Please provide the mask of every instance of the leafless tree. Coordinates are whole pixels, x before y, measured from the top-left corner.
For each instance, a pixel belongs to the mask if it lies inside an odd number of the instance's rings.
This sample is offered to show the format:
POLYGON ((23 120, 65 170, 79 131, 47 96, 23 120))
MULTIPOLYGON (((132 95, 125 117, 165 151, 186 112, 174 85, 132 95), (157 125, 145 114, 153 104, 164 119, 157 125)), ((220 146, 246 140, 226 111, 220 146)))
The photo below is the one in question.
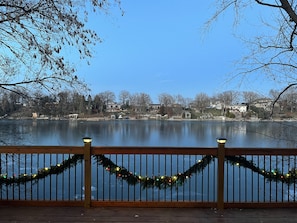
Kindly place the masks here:
MULTIPOLYGON (((15 91, 16 87, 30 89, 45 89, 49 91, 55 91, 59 89, 68 87, 81 89, 82 87, 86 87, 76 74, 76 68, 69 55, 75 55, 77 59, 84 60, 88 62, 88 58, 92 57, 92 46, 101 41, 94 30, 86 28, 85 24, 87 21, 89 11, 108 10, 112 3, 120 4, 120 0, 32 0, 0 0, 0 88, 11 91, 15 91)), ((21 94, 22 90, 17 92, 21 94)))
POLYGON ((280 92, 278 90, 272 89, 269 91, 269 96, 274 100, 279 96, 280 92))
POLYGON ((219 93, 217 96, 218 100, 222 103, 225 105, 223 106, 229 106, 233 104, 238 100, 239 96, 239 92, 233 91, 224 91, 226 92, 219 93))
POLYGON ((171 95, 167 93, 162 93, 158 96, 159 102, 163 107, 164 105, 165 111, 166 114, 168 112, 168 108, 173 106, 173 105, 175 102, 174 97, 171 95))
POLYGON ((171 95, 167 93, 163 93, 158 96, 159 102, 161 104, 165 106, 166 107, 170 106, 168 105, 173 105, 174 103, 174 97, 171 95))
POLYGON ((130 101, 131 105, 134 109, 135 111, 146 112, 146 111, 151 103, 152 103, 151 97, 147 94, 145 93, 135 93, 130 95, 130 101))
POLYGON ((128 105, 129 101, 130 93, 128 91, 124 90, 122 90, 119 95, 119 100, 122 106, 123 105, 128 105))
POLYGON ((273 1, 265 0, 216 0, 217 9, 207 24, 208 25, 212 23, 224 13, 230 12, 229 9, 233 9, 235 17, 235 24, 241 25, 246 21, 250 21, 244 17, 252 14, 253 20, 258 18, 258 25, 262 25, 256 34, 250 38, 245 37, 242 35, 240 36, 245 42, 249 46, 250 52, 247 53, 238 64, 238 71, 235 76, 243 78, 249 76, 246 74, 266 74, 266 78, 276 82, 280 87, 286 90, 295 85, 297 81, 296 71, 297 66, 296 62, 297 58, 296 51, 297 44, 296 40, 297 34, 297 0, 277 0, 273 1), (260 15, 254 15, 252 10, 256 10, 260 15), (258 9, 262 9, 260 13, 258 9))
POLYGON ((116 102, 115 101, 115 96, 114 92, 109 91, 106 91, 99 93, 100 97, 106 106, 110 103, 116 102))
POLYGON ((280 101, 282 102, 283 108, 281 108, 285 111, 288 111, 292 113, 293 112, 296 110, 297 100, 297 94, 296 87, 294 88, 292 87, 286 91, 282 96, 281 100, 280 101))
POLYGON ((244 91, 243 94, 243 98, 244 102, 249 104, 255 101, 261 97, 260 95, 254 92, 250 91, 244 91))
POLYGON ((186 97, 185 99, 182 95, 179 94, 174 97, 174 101, 176 101, 176 103, 180 104, 183 108, 187 108, 189 106, 188 102, 189 103, 186 97))
POLYGON ((205 109, 210 106, 210 98, 207 94, 203 93, 198 93, 200 94, 197 94, 194 100, 195 107, 202 113, 204 113, 205 109))
POLYGON ((102 113, 104 110, 104 99, 102 94, 96 94, 93 101, 94 110, 98 113, 102 113))

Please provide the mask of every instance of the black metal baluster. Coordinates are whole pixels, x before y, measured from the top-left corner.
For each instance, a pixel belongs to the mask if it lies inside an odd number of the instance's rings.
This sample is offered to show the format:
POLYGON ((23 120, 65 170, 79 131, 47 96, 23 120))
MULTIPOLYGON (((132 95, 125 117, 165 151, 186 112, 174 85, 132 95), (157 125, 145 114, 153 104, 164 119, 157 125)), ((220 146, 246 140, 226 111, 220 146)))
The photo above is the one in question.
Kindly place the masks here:
MULTIPOLYGON (((15 154, 13 154, 11 155, 12 159, 12 172, 14 179, 16 177, 15 166, 15 158, 14 160, 15 154)), ((12 184, 12 199, 15 200, 15 192, 14 194, 15 188, 15 184, 12 184)))
POLYGON ((207 202, 211 201, 210 200, 210 190, 211 190, 209 186, 210 184, 210 165, 208 165, 207 168, 207 175, 206 173, 207 177, 207 202))
MULTIPOLYGON (((50 175, 49 178, 49 199, 52 200, 53 199, 52 194, 52 175, 50 175)), ((51 166, 52 162, 52 156, 53 155, 49 154, 49 168, 51 166)), ((57 191, 57 188, 56 189, 57 191)))
MULTIPOLYGON (((108 189, 109 187, 108 192, 109 192, 108 197, 110 201, 111 199, 111 174, 109 174, 109 178, 108 189)), ((111 160, 112 159, 112 155, 109 155, 109 159, 111 160)))
MULTIPOLYGON (((258 191, 257 192, 258 198, 258 202, 260 202, 260 190, 259 192, 260 188, 260 174, 258 174, 258 180, 257 178, 258 183, 258 187, 257 185, 258 191)), ((257 159, 257 166, 260 167, 260 157, 258 154, 257 159)))
MULTIPOLYGON (((160 163, 161 159, 161 155, 159 153, 158 155, 158 165, 157 163, 158 167, 158 177, 162 176, 161 175, 161 165, 160 167, 161 161, 160 163)), ((158 201, 162 200, 161 199, 161 196, 160 198, 161 194, 159 189, 158 191, 158 201)))
MULTIPOLYGON (((296 202, 296 183, 295 179, 293 184, 294 190, 294 202, 296 202)), ((293 171, 294 169, 296 174, 296 156, 294 156, 294 164, 293 171)))
MULTIPOLYGON (((247 177, 247 168, 244 168, 244 172, 245 178, 244 179, 244 183, 245 187, 244 185, 245 189, 245 197, 244 201, 247 202, 247 196, 248 192, 247 191, 248 189, 247 180, 248 182, 247 177)), ((246 155, 245 156, 245 157, 248 161, 248 156, 246 155)))
MULTIPOLYGON (((55 195, 57 201, 58 199, 58 194, 59 180, 59 175, 56 175, 56 192, 55 195)), ((56 162, 59 163, 60 159, 59 158, 59 154, 56 154, 56 162)))
MULTIPOLYGON (((263 184, 263 191, 264 199, 264 203, 266 200, 266 185, 265 178, 264 176, 263 182, 264 186, 263 184)), ((266 157, 264 154, 264 171, 266 171, 266 157)))
POLYGON ((81 177, 81 181, 80 179, 81 184, 79 189, 80 193, 81 197, 80 195, 80 200, 83 200, 84 192, 83 190, 82 192, 82 188, 84 184, 83 181, 84 183, 84 164, 82 161, 81 166, 81 175, 80 173, 81 177))
MULTIPOLYGON (((255 172, 251 171, 251 186, 252 184, 251 189, 251 202, 254 202, 254 173, 255 172)), ((252 165, 254 162, 254 157, 255 156, 251 155, 251 159, 252 165)))
MULTIPOLYGON (((172 169, 173 164, 172 166, 173 163, 172 160, 173 162, 172 155, 171 153, 170 155, 170 174, 167 176, 171 177, 173 172, 172 169)), ((170 190, 170 200, 172 203, 173 199, 173 190, 170 190)), ((166 161, 167 163, 167 160, 166 161)))
MULTIPOLYGON (((189 190, 188 189, 189 193, 188 197, 189 196, 188 202, 189 201, 193 200, 192 199, 191 193, 192 195, 191 186, 191 180, 189 180, 189 188, 188 186, 189 190)), ((189 156, 189 160, 188 164, 187 169, 189 169, 190 165, 191 167, 192 155, 187 155, 189 156)), ((195 197, 196 196, 196 192, 197 192, 195 188, 194 193, 195 197)), ((190 177, 192 177, 191 175, 190 177)), ((196 176, 195 177, 196 179, 196 176)))
MULTIPOLYGON (((65 179, 65 172, 64 170, 61 174, 61 188, 59 188, 61 196, 60 194, 60 198, 59 195, 57 199, 65 200, 64 199, 64 195, 65 179)), ((62 160, 63 160, 67 159, 65 158, 65 154, 60 155, 62 156, 62 160)), ((68 157, 69 159, 69 156, 68 157)))
MULTIPOLYGON (((5 174, 3 171, 3 154, 1 154, 0 157, 1 158, 0 161, 0 172, 1 174, 5 174)), ((1 184, 0 189, 1 190, 0 194, 0 198, 3 199, 3 184, 1 184)))
MULTIPOLYGON (((205 170, 203 169, 201 173, 201 179, 200 177, 201 180, 201 184, 200 182, 202 189, 201 187, 202 201, 203 203, 204 199, 204 174, 205 170)), ((196 182, 196 188, 198 183, 199 186, 199 182, 196 182)), ((201 159, 202 161, 202 157, 201 155, 201 159)), ((200 158, 198 161, 199 163, 200 158)))
MULTIPOLYGON (((149 175, 148 168, 148 154, 145 154, 145 161, 146 171, 146 175, 149 177, 151 177, 151 175, 149 175)), ((148 194, 149 190, 152 190, 147 188, 146 189, 146 196, 145 200, 148 201, 148 194)))
MULTIPOLYGON (((78 183, 77 174, 77 169, 79 165, 75 165, 73 169, 74 178, 75 182, 73 186, 74 196, 76 196, 77 192, 77 181, 78 183)), ((96 174, 97 178, 97 185, 96 185, 98 189, 98 169, 99 169, 97 166, 96 170, 97 168, 97 176, 96 174)), ((98 191, 100 190, 97 190, 97 199, 98 197, 98 191)))
MULTIPOLYGON (((30 173, 31 177, 34 171, 33 170, 33 166, 34 154, 31 154, 30 161, 30 171, 31 169, 30 173)), ((31 179, 30 184, 31 201, 32 199, 33 201, 33 183, 31 179)))
MULTIPOLYGON (((165 169, 161 171, 164 171, 163 174, 160 175, 165 176, 167 175, 166 160, 166 154, 165 154, 163 155, 162 156, 162 160, 164 160, 164 162, 161 161, 162 164, 163 162, 163 167, 161 167, 165 169)), ((165 188, 162 192, 164 193, 162 193, 164 197, 164 200, 168 200, 167 199, 166 193, 167 191, 165 188)))
MULTIPOLYGON (((71 174, 72 168, 69 167, 68 174, 68 200, 70 200, 71 196, 71 191, 72 187, 71 189, 72 185, 73 186, 73 188, 76 183, 76 176, 71 177, 71 174), (71 179, 73 179, 73 183, 72 181, 71 179)), ((74 156, 73 155, 73 154, 69 154, 69 158, 74 156)))
MULTIPOLYGON (((124 182, 120 180, 121 188, 121 201, 124 201, 124 182)), ((125 161, 125 157, 126 156, 122 155, 122 162, 121 160, 122 164, 122 165, 121 169, 124 165, 125 161)), ((121 175, 119 178, 119 180, 121 176, 122 177, 121 175)))
MULTIPOLYGON (((176 170, 178 171, 180 169, 184 170, 184 168, 182 165, 180 168, 179 163, 180 159, 180 155, 177 155, 176 162, 177 162, 176 166, 177 166, 176 170)), ((179 190, 177 188, 176 193, 177 191, 177 196, 176 201, 178 201, 179 194, 179 190)))
POLYGON ((242 192, 241 189, 242 191, 241 184, 241 170, 242 172, 240 165, 238 165, 238 182, 237 180, 238 186, 238 200, 240 203, 242 198, 241 194, 242 192))
MULTIPOLYGON (((37 165, 37 173, 36 173, 37 175, 40 167, 40 161, 39 163, 40 158, 40 154, 37 154, 36 167, 37 165)), ((39 181, 36 181, 36 195, 37 193, 36 199, 39 200, 39 181)))
MULTIPOLYGON (((137 186, 133 185, 133 194, 134 198, 133 196, 133 201, 135 201, 136 197, 136 187, 137 186)), ((137 172, 136 169, 137 171, 136 166, 136 154, 134 154, 134 172, 137 172)), ((139 169, 139 175, 141 175, 141 171, 139 169)))
MULTIPOLYGON (((21 172, 21 156, 20 154, 17 160, 18 160, 18 175, 20 176, 22 174, 26 174, 26 165, 24 168, 24 172, 21 172)), ((19 184, 18 195, 18 196, 21 201, 21 195, 22 195, 21 191, 21 187, 19 184)), ((23 194, 24 196, 25 201, 26 199, 26 189, 23 194)), ((26 156, 26 155, 27 154, 23 155, 26 156)), ((26 161, 26 158, 25 159, 26 161)))
MULTIPOLYGON (((284 182, 282 182, 281 187, 281 192, 282 196, 281 197, 281 202, 284 202, 284 182)), ((281 156, 281 160, 282 158, 281 162, 282 164, 281 168, 281 172, 284 173, 285 172, 284 163, 284 156, 281 156)))
MULTIPOLYGON (((275 182, 275 199, 276 203, 278 201, 277 192, 278 188, 277 179, 275 182)), ((275 156, 275 168, 278 172, 279 169, 278 168, 278 156, 275 156)), ((279 174, 279 172, 276 173, 279 174)))
MULTIPOLYGON (((156 155, 152 154, 152 172, 153 176, 156 176, 155 171, 155 156, 156 155)), ((152 196, 151 200, 154 201, 155 199, 154 187, 152 190, 152 196)))
MULTIPOLYGON (((140 154, 139 157, 139 163, 140 171, 138 172, 140 172, 142 176, 146 177, 147 176, 143 173, 142 162, 142 154, 140 154)), ((139 193, 139 197, 140 195, 139 200, 142 201, 142 192, 140 188, 139 193)))
MULTIPOLYGON (((45 190, 46 186, 46 176, 43 181, 44 182, 43 189, 43 200, 47 199, 46 198, 46 188, 45 190)), ((46 165, 46 154, 44 154, 43 163, 43 169, 45 169, 46 165)))
MULTIPOLYGON (((273 156, 269 155, 269 166, 270 164, 269 171, 270 177, 274 177, 271 175, 275 173, 273 173, 272 164, 272 157, 273 156)), ((272 180, 270 180, 269 183, 269 200, 271 203, 272 189, 272 180)))
MULTIPOLYGON (((118 180, 116 175, 115 177, 115 183, 114 192, 113 192, 115 195, 115 199, 117 202, 118 198, 118 180)), ((118 158, 119 154, 115 154, 115 164, 118 164, 118 158)))

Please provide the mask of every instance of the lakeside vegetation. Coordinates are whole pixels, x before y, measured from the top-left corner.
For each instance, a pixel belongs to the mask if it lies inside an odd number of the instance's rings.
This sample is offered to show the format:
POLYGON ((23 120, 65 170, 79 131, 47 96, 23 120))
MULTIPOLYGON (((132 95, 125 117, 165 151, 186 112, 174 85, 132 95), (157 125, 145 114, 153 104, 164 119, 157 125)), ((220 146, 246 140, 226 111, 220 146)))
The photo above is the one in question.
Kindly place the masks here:
MULTIPOLYGON (((297 103, 296 97, 297 93, 290 91, 285 94, 276 102, 273 97, 269 97, 264 98, 253 92, 241 92, 231 91, 223 92, 212 97, 202 93, 197 94, 194 99, 186 98, 180 95, 174 96, 164 93, 159 95, 159 103, 152 103, 151 97, 145 93, 141 93, 131 94, 127 91, 123 91, 119 94, 117 102, 114 92, 108 91, 102 92, 92 97, 91 95, 86 96, 77 92, 65 91, 56 94, 48 95, 38 92, 32 93, 30 97, 25 96, 14 92, 2 92, 0 99, 0 116, 3 118, 25 118, 48 119, 102 119, 192 119, 199 120, 220 119, 243 120, 287 119, 297 119, 296 107, 297 103)), ((278 93, 271 91, 271 95, 278 95, 278 93)))

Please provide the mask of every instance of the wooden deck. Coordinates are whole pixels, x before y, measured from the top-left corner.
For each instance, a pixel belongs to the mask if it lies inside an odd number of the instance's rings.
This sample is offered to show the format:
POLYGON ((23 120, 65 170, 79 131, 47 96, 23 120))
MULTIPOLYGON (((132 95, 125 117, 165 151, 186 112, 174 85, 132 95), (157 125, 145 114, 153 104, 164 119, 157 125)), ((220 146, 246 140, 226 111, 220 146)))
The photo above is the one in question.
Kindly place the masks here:
POLYGON ((218 211, 214 209, 175 208, 119 208, 115 207, 111 208, 93 208, 87 209, 80 207, 31 207, 9 206, 0 206, 0 222, 25 222, 40 223, 44 222, 48 223, 57 222, 72 222, 70 223, 83 222, 172 222, 176 223, 180 222, 185 223, 193 222, 202 223, 223 222, 234 223, 253 222, 264 223, 297 222, 297 209, 292 208, 282 209, 227 209, 223 211, 218 211))

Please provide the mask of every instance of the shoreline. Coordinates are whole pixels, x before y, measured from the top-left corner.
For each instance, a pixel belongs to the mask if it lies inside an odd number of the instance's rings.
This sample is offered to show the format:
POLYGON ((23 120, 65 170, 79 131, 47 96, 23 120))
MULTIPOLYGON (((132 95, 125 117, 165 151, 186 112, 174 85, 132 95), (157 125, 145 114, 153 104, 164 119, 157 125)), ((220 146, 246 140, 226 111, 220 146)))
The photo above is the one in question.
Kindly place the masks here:
POLYGON ((38 120, 59 121, 86 121, 90 122, 109 121, 191 121, 198 122, 209 121, 213 121, 218 122, 216 121, 225 122, 297 122, 297 119, 254 119, 256 118, 250 119, 236 119, 228 118, 221 116, 215 117, 217 118, 203 119, 176 119, 172 118, 166 119, 160 119, 140 118, 119 119, 114 119, 106 117, 96 117, 78 118, 74 119, 70 118, 56 118, 44 117, 40 118, 26 117, 11 117, 7 116, 7 117, 1 119, 4 120, 34 120, 38 121, 38 120))

